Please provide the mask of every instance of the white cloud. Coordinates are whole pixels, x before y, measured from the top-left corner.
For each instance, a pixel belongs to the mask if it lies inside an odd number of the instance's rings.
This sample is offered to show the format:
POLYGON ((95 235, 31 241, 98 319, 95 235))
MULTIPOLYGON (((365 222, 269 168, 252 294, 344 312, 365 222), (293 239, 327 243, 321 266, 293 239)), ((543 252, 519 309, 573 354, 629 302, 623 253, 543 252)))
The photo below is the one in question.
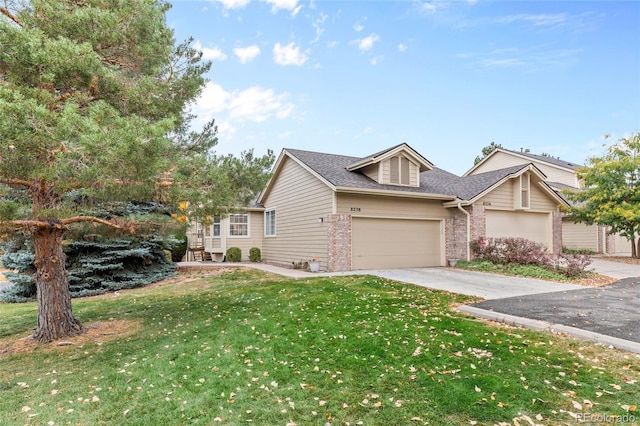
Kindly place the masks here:
POLYGON ((320 16, 312 25, 315 30, 316 36, 310 43, 312 44, 318 42, 321 36, 324 32, 324 30, 323 26, 322 26, 328 17, 328 15, 321 13, 320 16))
POLYGON ((364 28, 364 26, 359 23, 355 23, 353 27, 356 32, 359 32, 363 30, 364 28))
POLYGON ((383 60, 384 56, 380 55, 375 57, 370 60, 371 65, 375 66, 376 65, 381 61, 383 60))
POLYGON ((233 50, 234 53, 238 58, 242 64, 247 63, 251 61, 260 54, 260 48, 256 45, 251 45, 251 46, 235 48, 233 50))
POLYGON ((564 23, 567 21, 568 17, 566 13, 557 13, 555 14, 525 14, 511 15, 499 18, 495 21, 498 23, 511 23, 519 21, 523 21, 531 23, 535 26, 545 26, 556 25, 564 23))
POLYGON ((402 43, 398 44, 398 48, 397 46, 399 52, 404 52, 406 51, 408 47, 402 43))
POLYGON ((200 41, 196 41, 193 46, 197 50, 201 51, 203 54, 203 59, 215 61, 216 60, 223 61, 227 59, 227 55, 220 49, 217 46, 212 48, 203 48, 200 41))
POLYGON ((250 1, 251 0, 215 0, 223 5, 225 9, 237 9, 245 7, 250 1))
POLYGON ((290 101, 288 93, 277 93, 272 89, 266 89, 256 85, 243 90, 226 91, 221 85, 209 82, 205 86, 192 111, 198 118, 197 123, 202 124, 215 118, 219 133, 228 136, 236 132, 236 126, 241 125, 246 122, 263 122, 272 118, 283 119, 291 117, 296 106, 290 101))
POLYGON ((292 16, 295 16, 299 12, 303 5, 298 5, 298 0, 262 0, 264 1, 272 6, 272 13, 276 13, 277 11, 282 9, 284 10, 288 10, 292 12, 292 16))
POLYGON ((304 52, 300 52, 300 48, 292 42, 284 46, 277 42, 273 49, 273 58, 276 63, 280 65, 293 65, 300 66, 304 64, 308 59, 308 55, 304 52))
POLYGON ((353 41, 353 43, 357 44, 361 52, 365 52, 371 49, 372 48, 374 43, 380 39, 378 35, 374 33, 372 33, 367 37, 353 41))

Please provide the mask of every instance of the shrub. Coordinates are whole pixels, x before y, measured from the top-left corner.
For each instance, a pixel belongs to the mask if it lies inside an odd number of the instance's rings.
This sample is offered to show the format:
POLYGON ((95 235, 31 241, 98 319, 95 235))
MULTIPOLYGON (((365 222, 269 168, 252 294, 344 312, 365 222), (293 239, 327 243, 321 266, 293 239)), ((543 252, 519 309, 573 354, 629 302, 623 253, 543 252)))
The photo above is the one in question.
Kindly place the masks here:
POLYGON ((188 239, 186 234, 179 239, 176 239, 174 243, 170 245, 171 257, 172 262, 181 262, 185 255, 187 250, 188 244, 188 239))
POLYGON ((479 258, 488 260, 494 263, 501 264, 507 264, 512 263, 524 265, 546 265, 549 261, 549 254, 546 248, 542 244, 522 238, 497 238, 489 240, 482 238, 471 242, 470 247, 475 256, 479 258))
POLYGON ((506 265, 534 265, 543 267, 547 269, 564 275, 571 278, 579 276, 584 273, 587 266, 592 263, 589 256, 581 254, 560 254, 556 256, 549 254, 546 248, 541 244, 522 238, 497 238, 489 240, 482 238, 470 242, 470 247, 475 257, 497 264, 506 265))
POLYGON ((238 247, 231 247, 227 249, 226 254, 226 260, 229 262, 240 262, 242 258, 242 253, 240 248, 238 247))
MULTIPOLYGON (((165 252, 166 245, 163 240, 157 237, 140 237, 132 239, 110 239, 95 235, 85 235, 85 239, 65 242, 63 249, 66 255, 66 268, 69 274, 69 290, 72 297, 91 296, 122 289, 139 287, 175 275, 175 265, 168 261, 165 252)), ((32 277, 35 271, 33 249, 27 240, 6 245, 4 254, 0 259, 5 267, 17 271, 6 273, 7 279, 14 285, 0 292, 0 300, 6 302, 23 302, 34 299, 36 292, 36 284, 32 277)))
POLYGON ((249 253, 249 258, 251 262, 260 262, 261 260, 261 251, 260 249, 256 247, 251 247, 249 253))

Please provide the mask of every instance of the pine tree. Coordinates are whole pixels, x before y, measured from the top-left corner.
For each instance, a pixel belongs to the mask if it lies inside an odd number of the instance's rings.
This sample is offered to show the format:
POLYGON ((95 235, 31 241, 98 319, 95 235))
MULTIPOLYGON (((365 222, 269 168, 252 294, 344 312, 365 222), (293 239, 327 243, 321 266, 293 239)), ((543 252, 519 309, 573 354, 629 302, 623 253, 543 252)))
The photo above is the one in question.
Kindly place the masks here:
MULTIPOLYGON (((85 328, 72 314, 63 238, 70 228, 85 223, 131 232, 137 229, 135 218, 101 217, 95 212, 102 203, 132 200, 158 200, 170 204, 178 199, 188 199, 185 190, 196 191, 189 178, 201 166, 202 176, 217 176, 207 165, 208 152, 216 143, 213 122, 199 135, 186 131, 189 117, 182 113, 200 92, 211 64, 200 62, 201 54, 190 46, 191 40, 175 47, 172 31, 166 26, 165 13, 170 5, 158 0, 32 0, 28 2, 7 0, 0 5, 0 184, 15 192, 0 203, 0 224, 7 230, 24 230, 32 237, 38 307, 38 323, 32 338, 39 343, 85 332, 85 328)), ((227 177, 221 190, 234 189, 227 177)))

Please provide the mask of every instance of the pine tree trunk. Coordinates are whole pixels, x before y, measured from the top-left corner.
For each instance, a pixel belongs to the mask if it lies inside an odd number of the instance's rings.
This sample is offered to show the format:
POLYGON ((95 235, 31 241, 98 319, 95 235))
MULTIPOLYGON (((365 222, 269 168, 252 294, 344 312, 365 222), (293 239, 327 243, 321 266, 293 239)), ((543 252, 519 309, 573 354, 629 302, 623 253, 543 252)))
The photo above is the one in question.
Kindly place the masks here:
POLYGON ((48 226, 41 226, 32 231, 35 253, 34 263, 37 271, 35 277, 37 291, 38 313, 37 327, 31 338, 38 343, 44 343, 59 339, 84 333, 86 330, 72 313, 71 300, 68 284, 68 274, 65 267, 65 255, 62 249, 62 238, 66 230, 62 224, 53 222, 48 226))

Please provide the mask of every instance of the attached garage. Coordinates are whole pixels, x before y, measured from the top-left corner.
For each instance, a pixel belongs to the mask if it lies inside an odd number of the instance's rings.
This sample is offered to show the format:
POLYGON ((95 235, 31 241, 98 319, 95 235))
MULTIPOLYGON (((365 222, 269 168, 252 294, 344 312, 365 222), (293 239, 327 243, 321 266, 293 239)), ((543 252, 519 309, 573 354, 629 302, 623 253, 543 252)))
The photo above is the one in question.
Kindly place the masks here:
POLYGON ((443 266, 442 221, 438 220, 426 220, 363 218, 353 217, 352 222, 352 269, 369 269, 415 267, 443 266))
POLYGON ((568 220, 562 220, 562 242, 563 246, 571 249, 584 250, 590 250, 597 253, 599 251, 598 242, 598 234, 599 230, 598 226, 588 225, 581 223, 574 223, 568 220))
POLYGON ((631 241, 624 237, 619 234, 614 234, 614 246, 615 250, 613 250, 608 254, 612 254, 620 256, 630 256, 632 252, 631 241))
POLYGON ((545 245, 548 249, 552 250, 552 222, 550 213, 541 213, 517 211, 489 210, 485 210, 486 226, 486 238, 514 237, 525 238, 545 245))

